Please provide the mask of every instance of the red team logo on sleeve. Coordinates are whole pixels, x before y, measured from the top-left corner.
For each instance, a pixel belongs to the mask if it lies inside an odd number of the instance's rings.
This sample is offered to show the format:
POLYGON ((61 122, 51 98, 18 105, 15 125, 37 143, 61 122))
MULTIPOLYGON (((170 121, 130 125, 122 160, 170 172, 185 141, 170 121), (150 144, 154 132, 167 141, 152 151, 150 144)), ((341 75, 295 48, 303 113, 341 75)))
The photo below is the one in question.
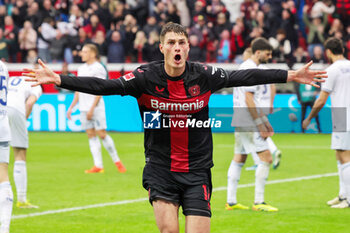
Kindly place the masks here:
POLYGON ((133 72, 129 73, 123 76, 123 77, 125 81, 129 81, 135 78, 134 74, 132 73, 133 72))

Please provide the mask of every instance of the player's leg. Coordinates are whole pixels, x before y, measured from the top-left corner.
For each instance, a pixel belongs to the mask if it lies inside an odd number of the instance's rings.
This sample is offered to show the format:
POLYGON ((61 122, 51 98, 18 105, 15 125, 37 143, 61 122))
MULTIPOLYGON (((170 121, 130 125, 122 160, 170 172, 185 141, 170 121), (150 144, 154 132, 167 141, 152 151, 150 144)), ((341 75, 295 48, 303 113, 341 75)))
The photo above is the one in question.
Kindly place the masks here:
POLYGON ((178 215, 179 205, 175 203, 159 199, 158 200, 154 200, 152 203, 157 226, 160 232, 163 233, 178 233, 179 231, 179 226, 178 215))
POLYGON ((25 148, 21 148, 13 147, 14 157, 15 160, 13 173, 14 179, 17 195, 17 202, 20 203, 25 203, 27 200, 27 177, 26 156, 26 150, 25 148))
POLYGON ((330 206, 333 208, 350 208, 350 150, 337 150, 336 152, 338 157, 341 164, 340 169, 341 167, 341 179, 342 177, 344 187, 346 200, 343 200, 338 204, 330 206))
POLYGON ((186 233, 210 233, 210 226, 211 208, 210 204, 212 189, 211 173, 210 172, 193 172, 188 179, 192 181, 194 185, 187 185, 185 189, 183 194, 182 205, 183 213, 186 217, 185 230, 186 233))
POLYGON ((341 152, 336 150, 336 156, 338 172, 339 180, 339 193, 337 197, 333 198, 333 199, 328 201, 327 204, 330 206, 338 204, 343 201, 346 200, 346 193, 343 180, 341 168, 341 164, 339 154, 341 152))
POLYGON ((251 148, 252 142, 252 133, 248 132, 237 132, 241 129, 236 129, 235 136, 235 154, 233 159, 228 170, 227 195, 227 202, 225 208, 226 210, 243 209, 248 209, 248 207, 241 204, 237 202, 237 190, 242 168, 244 165, 247 158, 247 153, 248 153, 254 150, 251 148))
POLYGON ((264 194, 265 186, 269 173, 270 165, 272 162, 272 158, 271 154, 269 150, 266 150, 258 152, 259 158, 260 156, 261 161, 258 165, 255 175, 255 204, 263 203, 264 201, 264 194))
POLYGON ((227 187, 227 202, 225 208, 226 210, 243 209, 249 209, 248 207, 238 203, 237 198, 237 194, 238 184, 240 179, 242 167, 244 166, 247 156, 246 154, 235 154, 233 160, 232 160, 227 174, 228 178, 227 187))
POLYGON ((38 206, 32 204, 28 201, 27 196, 27 174, 26 157, 26 153, 27 149, 23 148, 13 147, 14 157, 15 158, 13 174, 14 175, 14 179, 17 195, 17 201, 16 206, 20 208, 38 208, 38 206))
POLYGON ((38 206, 33 205, 27 201, 27 171, 26 154, 28 146, 28 134, 27 127, 26 123, 27 123, 25 116, 17 110, 13 108, 8 108, 9 117, 9 121, 11 132, 12 138, 10 144, 12 146, 14 154, 14 161, 15 159, 13 173, 14 181, 17 193, 17 201, 16 206, 20 208, 38 208, 38 206))
POLYGON ((101 148, 101 144, 98 137, 97 138, 96 132, 94 128, 90 128, 85 130, 89 140, 89 145, 92 156, 93 157, 94 165, 91 169, 87 170, 85 170, 85 173, 104 173, 102 155, 101 148))
POLYGON ((106 120, 106 116, 104 111, 95 111, 93 118, 94 123, 94 127, 96 130, 97 135, 101 138, 103 145, 108 152, 112 160, 118 169, 118 171, 122 173, 126 172, 126 169, 122 163, 118 155, 113 139, 108 135, 106 131, 107 125, 106 120))
POLYGON ((254 133, 254 141, 256 148, 258 152, 258 155, 261 161, 258 165, 255 175, 255 198, 253 208, 253 210, 262 211, 277 211, 278 209, 269 205, 265 203, 264 196, 265 187, 266 183, 269 173, 270 166, 272 162, 272 156, 268 148, 267 141, 262 138, 258 132, 254 133))
POLYGON ((91 169, 87 170, 85 170, 85 173, 102 173, 104 172, 103 165, 101 148, 101 144, 98 137, 97 137, 94 125, 94 121, 92 120, 87 120, 87 112, 83 111, 80 113, 81 123, 82 129, 84 129, 88 137, 90 151, 92 155, 94 163, 94 165, 91 169))
POLYGON ((280 164, 281 159, 282 155, 281 151, 278 149, 271 137, 268 137, 266 140, 266 141, 268 144, 269 151, 270 151, 273 157, 273 169, 277 169, 280 164))
POLYGON ((117 167, 119 172, 123 173, 126 172, 126 169, 121 161, 119 157, 113 140, 107 133, 105 129, 100 129, 102 130, 96 130, 97 135, 101 138, 102 142, 103 145, 108 152, 112 160, 117 167))
POLYGON ((251 167, 246 167, 245 170, 256 170, 257 167, 260 162, 260 161, 259 157, 257 153, 253 151, 252 153, 251 151, 251 155, 254 162, 254 165, 250 166, 251 167))
POLYGON ((209 233, 210 231, 210 217, 198 216, 186 216, 185 233, 209 233))
POLYGON ((9 154, 9 146, 8 142, 0 142, 0 233, 5 233, 9 232, 11 218, 13 202, 13 194, 11 186, 9 180, 8 172, 9 154))
POLYGON ((157 226, 162 233, 174 232, 178 233, 179 231, 178 214, 181 192, 182 191, 178 188, 182 185, 175 180, 174 175, 168 168, 155 166, 147 163, 143 171, 143 186, 148 192, 149 197, 149 201, 153 207, 157 226))

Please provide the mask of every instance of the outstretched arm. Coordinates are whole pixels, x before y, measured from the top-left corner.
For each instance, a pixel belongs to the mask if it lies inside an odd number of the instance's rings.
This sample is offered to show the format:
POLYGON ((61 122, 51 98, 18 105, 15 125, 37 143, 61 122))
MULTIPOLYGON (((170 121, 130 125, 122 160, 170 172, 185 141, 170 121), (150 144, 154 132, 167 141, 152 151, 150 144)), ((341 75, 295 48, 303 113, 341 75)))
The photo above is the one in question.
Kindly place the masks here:
POLYGON ((230 73, 227 81, 224 87, 245 86, 259 85, 262 84, 277 83, 294 82, 307 84, 320 88, 315 82, 325 82, 320 78, 327 78, 326 71, 310 70, 309 68, 313 62, 312 61, 295 71, 289 71, 274 69, 269 69, 265 70, 261 69, 251 69, 234 71, 230 73))
POLYGON ((37 86, 43 84, 55 84, 60 87, 75 91, 83 92, 96 95, 111 95, 115 94, 124 95, 129 94, 121 80, 119 79, 106 80, 98 78, 90 77, 75 77, 59 75, 54 72, 48 67, 39 59, 38 61, 41 67, 42 68, 36 69, 24 69, 23 75, 29 77, 25 81, 31 81, 35 83, 31 86, 37 86))

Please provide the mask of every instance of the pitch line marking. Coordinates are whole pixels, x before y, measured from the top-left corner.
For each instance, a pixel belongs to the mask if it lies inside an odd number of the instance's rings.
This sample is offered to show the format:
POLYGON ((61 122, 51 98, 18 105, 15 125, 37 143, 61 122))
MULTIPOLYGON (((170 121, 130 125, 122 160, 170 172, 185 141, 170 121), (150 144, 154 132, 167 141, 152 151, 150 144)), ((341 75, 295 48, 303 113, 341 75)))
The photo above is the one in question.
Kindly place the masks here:
MULTIPOLYGON (((112 202, 104 203, 88 205, 84 206, 68 208, 61 209, 55 210, 51 210, 29 214, 17 215, 12 216, 12 220, 17 219, 21 219, 31 217, 41 216, 53 214, 69 212, 82 210, 94 208, 99 208, 109 206, 123 205, 128 204, 146 201, 149 199, 147 198, 140 198, 138 199, 127 200, 112 202)), ((327 177, 338 176, 338 173, 325 173, 327 174, 322 174, 299 177, 275 180, 268 181, 267 184, 275 184, 292 182, 299 181, 307 180, 316 179, 327 177)), ((244 184, 238 185, 238 188, 243 188, 252 187, 256 184, 254 183, 247 183, 249 184, 244 184)), ((227 187, 219 187, 213 189, 213 192, 227 190, 227 187)))
MULTIPOLYGON (((329 146, 321 146, 305 145, 299 145, 294 146, 286 145, 279 145, 278 148, 283 149, 327 149, 331 150, 330 144, 329 146)), ((234 144, 218 144, 214 147, 225 148, 234 148, 234 144)))

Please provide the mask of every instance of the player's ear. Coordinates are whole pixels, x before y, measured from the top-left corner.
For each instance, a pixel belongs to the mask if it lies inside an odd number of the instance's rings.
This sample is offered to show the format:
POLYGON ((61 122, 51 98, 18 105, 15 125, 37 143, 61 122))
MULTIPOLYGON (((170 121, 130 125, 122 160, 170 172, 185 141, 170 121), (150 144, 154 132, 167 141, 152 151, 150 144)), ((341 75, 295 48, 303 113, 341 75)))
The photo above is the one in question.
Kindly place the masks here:
POLYGON ((159 44, 159 48, 162 54, 164 54, 163 50, 163 46, 162 42, 160 43, 159 44))

